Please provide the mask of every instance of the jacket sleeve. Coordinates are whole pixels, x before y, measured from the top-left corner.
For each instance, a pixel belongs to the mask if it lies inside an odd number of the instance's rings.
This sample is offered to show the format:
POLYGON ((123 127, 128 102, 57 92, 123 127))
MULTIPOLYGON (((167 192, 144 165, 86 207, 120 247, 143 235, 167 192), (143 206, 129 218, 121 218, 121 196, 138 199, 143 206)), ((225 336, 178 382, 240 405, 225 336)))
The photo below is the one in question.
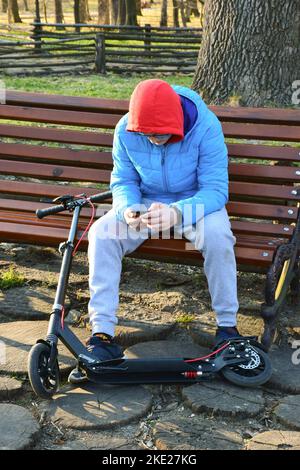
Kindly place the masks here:
POLYGON ((110 187, 113 197, 113 208, 119 220, 124 221, 124 211, 128 208, 141 203, 140 176, 129 158, 126 150, 122 142, 122 140, 117 127, 114 136, 112 156, 113 158, 113 168, 110 181, 110 187))
POLYGON ((201 141, 199 148, 199 155, 197 171, 198 189, 194 196, 176 202, 170 205, 179 209, 183 216, 183 225, 194 224, 204 216, 223 208, 228 200, 228 153, 221 125, 218 119, 213 114, 213 119, 211 124, 201 141))

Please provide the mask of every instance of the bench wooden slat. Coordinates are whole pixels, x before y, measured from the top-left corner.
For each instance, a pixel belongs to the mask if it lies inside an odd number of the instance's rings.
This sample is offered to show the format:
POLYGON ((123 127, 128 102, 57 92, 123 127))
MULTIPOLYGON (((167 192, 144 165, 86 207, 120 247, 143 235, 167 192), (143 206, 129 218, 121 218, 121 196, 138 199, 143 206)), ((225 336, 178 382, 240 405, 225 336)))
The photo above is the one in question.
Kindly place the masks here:
POLYGON ((70 164, 73 166, 81 166, 105 169, 112 169, 112 157, 111 152, 105 152, 82 150, 67 148, 56 148, 37 145, 2 143, 0 145, 0 156, 6 159, 9 158, 15 159, 19 161, 36 161, 42 163, 45 161, 45 163, 56 162, 66 164, 70 164))
POLYGON ((296 167, 280 166, 272 166, 260 164, 234 163, 229 163, 229 175, 232 176, 237 177, 258 178, 262 178, 275 181, 286 181, 291 183, 300 181, 300 168, 296 167))
MULTIPOLYGON (((29 225, 38 225, 69 229, 70 225, 70 216, 64 215, 50 216, 44 219, 39 220, 33 213, 19 212, 12 210, 0 210, 0 222, 19 223, 29 225)), ((236 237, 238 246, 245 246, 269 249, 275 249, 275 247, 285 242, 282 238, 260 235, 252 235, 240 233, 236 235, 236 237)), ((85 230, 91 216, 85 210, 85 214, 81 218, 79 224, 79 232, 85 230)))
POLYGON ((75 195, 83 192, 89 196, 97 193, 102 191, 95 187, 86 187, 82 188, 69 185, 57 185, 16 181, 0 180, 0 193, 5 193, 9 195, 26 196, 36 196, 53 199, 53 198, 69 193, 67 194, 75 195))
POLYGON ((253 144, 227 143, 228 151, 230 158, 248 158, 262 160, 297 162, 300 164, 300 148, 294 147, 277 146, 261 145, 253 144))
POLYGON ((66 181, 89 181, 97 183, 109 183, 110 179, 110 171, 85 168, 76 168, 68 166, 58 165, 52 165, 21 162, 16 163, 10 160, 1 160, 1 170, 2 174, 12 174, 22 176, 29 176, 44 179, 52 179, 66 181))
POLYGON ((258 198, 264 198, 266 201, 268 198, 277 199, 288 201, 300 201, 300 190, 292 186, 275 185, 269 184, 251 183, 236 181, 229 181, 229 193, 232 198, 233 195, 238 196, 252 196, 258 198))
POLYGON ((275 126, 268 124, 251 124, 243 123, 223 122, 222 125, 223 131, 226 137, 234 138, 247 139, 272 140, 277 141, 281 141, 298 142, 300 138, 300 128, 296 126, 275 126))
POLYGON ((85 126, 97 128, 106 128, 113 129, 121 117, 121 115, 99 113, 80 112, 61 110, 58 112, 54 109, 46 109, 30 107, 21 107, 2 104, 0 107, 0 118, 5 119, 25 121, 58 124, 78 126, 85 127, 85 126))
POLYGON ((20 138, 28 140, 37 140, 53 142, 75 144, 95 146, 99 146, 112 147, 113 139, 113 134, 98 132, 82 131, 78 130, 74 131, 66 129, 53 129, 44 127, 30 126, 12 125, 0 124, 0 136, 7 137, 20 138))
POLYGON ((32 105, 37 107, 41 107, 59 109, 68 109, 80 111, 88 110, 93 112, 125 114, 128 110, 129 104, 128 100, 115 100, 74 96, 56 95, 50 95, 39 93, 25 92, 27 93, 12 90, 8 90, 6 94, 6 101, 8 105, 23 106, 27 106, 32 105))
MULTIPOLYGON (((68 235, 67 229, 29 225, 3 222, 0 227, 0 239, 4 239, 12 242, 33 243, 39 243, 39 245, 53 246, 57 246, 61 241, 66 239, 68 235)), ((189 259, 195 262, 195 259, 203 260, 201 255, 198 251, 184 249, 186 241, 182 240, 156 240, 152 239, 146 241, 137 251, 136 255, 142 254, 155 255, 163 258, 166 257, 180 259, 184 262, 189 259)), ((238 263, 253 263, 262 266, 266 266, 271 263, 273 256, 274 250, 265 250, 252 248, 236 247, 235 251, 238 263)), ((86 249, 87 245, 86 237, 81 245, 81 249, 86 249)))
MULTIPOLYGON (((234 201, 228 203, 226 207, 229 215, 234 216, 246 217, 259 219, 264 218, 272 220, 287 220, 294 221, 297 219, 298 209, 297 207, 277 205, 252 203, 244 202, 234 201)), ((6 199, 0 199, 0 207, 5 208, 9 206, 12 209, 18 210, 21 208, 28 211, 34 211, 38 208, 43 208, 46 204, 35 202, 13 200, 9 200, 10 202, 6 199)), ((81 188, 78 188, 78 192, 80 192, 81 188)))
MULTIPOLYGON (((57 95, 49 95, 41 93, 24 92, 7 90, 6 101, 9 105, 25 106, 34 105, 32 106, 60 109, 69 109, 83 111, 87 110, 97 112, 119 113, 124 114, 128 112, 129 104, 129 100, 116 100, 88 97, 57 95)), ((268 124, 271 123, 289 125, 300 125, 300 115, 299 110, 263 108, 228 107, 211 105, 209 107, 221 120, 226 121, 247 122, 268 124)))
MULTIPOLYGON (((262 222, 252 222, 240 220, 231 220, 231 225, 234 233, 243 234, 250 236, 263 235, 271 237, 290 238, 294 231, 294 227, 292 225, 284 224, 277 224, 262 222)), ((37 209, 42 209, 49 206, 51 204, 46 203, 9 199, 0 199, 0 208, 3 212, 7 211, 17 217, 30 218, 38 220, 34 214, 37 209)), ((48 218, 45 220, 51 220, 51 224, 58 220, 70 221, 71 214, 64 212, 48 218)), ((80 223, 87 224, 91 216, 91 210, 88 208, 84 208, 81 213, 80 223)), ((100 206, 103 208, 105 204, 110 204, 111 201, 108 200, 100 206)), ((67 191, 62 191, 63 195, 67 191)))

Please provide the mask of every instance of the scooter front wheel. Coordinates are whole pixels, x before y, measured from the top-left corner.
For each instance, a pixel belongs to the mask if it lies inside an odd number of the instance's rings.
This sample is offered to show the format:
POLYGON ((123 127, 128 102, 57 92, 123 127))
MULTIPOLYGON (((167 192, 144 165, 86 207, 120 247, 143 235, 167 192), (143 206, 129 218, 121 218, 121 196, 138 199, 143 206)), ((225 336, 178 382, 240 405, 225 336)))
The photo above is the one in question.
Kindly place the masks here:
POLYGON ((248 387, 254 387, 259 386, 267 382, 270 378, 272 374, 272 366, 268 354, 258 347, 250 345, 249 348, 249 363, 234 365, 224 367, 220 372, 227 380, 239 386, 248 387))
POLYGON ((59 370, 58 361, 56 360, 54 365, 49 372, 50 347, 43 343, 37 343, 31 348, 28 359, 28 373, 30 382, 33 390, 40 398, 51 399, 57 391, 59 387, 59 370))

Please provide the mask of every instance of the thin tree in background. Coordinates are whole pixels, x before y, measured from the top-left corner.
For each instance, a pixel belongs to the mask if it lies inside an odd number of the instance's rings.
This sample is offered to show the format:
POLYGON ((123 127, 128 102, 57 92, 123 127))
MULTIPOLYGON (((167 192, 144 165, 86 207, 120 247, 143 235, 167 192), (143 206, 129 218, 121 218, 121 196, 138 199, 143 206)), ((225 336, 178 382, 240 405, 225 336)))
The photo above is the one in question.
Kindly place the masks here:
POLYGON ((106 25, 110 24, 110 17, 109 2, 106 0, 98 0, 98 24, 106 24, 106 25))
POLYGON ((142 16, 141 4, 141 0, 136 0, 136 13, 138 16, 142 16))
POLYGON ((63 9, 62 0, 55 0, 55 22, 58 23, 63 23, 64 21, 63 9))
POLYGON ((174 27, 179 27, 179 16, 178 11, 179 13, 179 9, 178 5, 177 0, 173 0, 173 23, 174 27))
POLYGON ((138 26, 137 20, 136 5, 136 0, 126 0, 126 17, 125 24, 128 25, 138 26))
POLYGON ((2 0, 2 11, 3 13, 7 13, 8 7, 8 0, 2 0))
POLYGON ((22 23, 21 16, 20 18, 19 11, 18 0, 8 0, 8 6, 7 10, 8 14, 8 22, 9 24, 14 23, 22 23))
POLYGON ((185 8, 183 0, 179 0, 179 4, 181 16, 183 27, 187 27, 187 22, 185 14, 185 8))
POLYGON ((24 6, 25 11, 28 12, 29 10, 28 1, 27 0, 23 0, 24 6))
POLYGON ((88 0, 80 0, 80 2, 79 6, 81 22, 84 23, 88 22, 91 18, 89 13, 88 4, 88 0))
POLYGON ((206 0, 203 38, 192 88, 201 93, 209 103, 221 104, 230 101, 230 97, 238 98, 241 105, 250 106, 265 106, 269 104, 279 106, 292 106, 293 84, 300 78, 300 43, 299 39, 300 23, 300 4, 299 0, 262 0, 206 0))
POLYGON ((161 10, 160 27, 166 27, 168 24, 168 19, 167 8, 168 4, 167 0, 164 0, 162 1, 161 10))
POLYGON ((126 0, 119 0, 118 7, 118 15, 117 24, 120 25, 125 25, 126 19, 126 0))
POLYGON ((109 0, 109 8, 110 24, 117 24, 118 18, 118 0, 109 0))

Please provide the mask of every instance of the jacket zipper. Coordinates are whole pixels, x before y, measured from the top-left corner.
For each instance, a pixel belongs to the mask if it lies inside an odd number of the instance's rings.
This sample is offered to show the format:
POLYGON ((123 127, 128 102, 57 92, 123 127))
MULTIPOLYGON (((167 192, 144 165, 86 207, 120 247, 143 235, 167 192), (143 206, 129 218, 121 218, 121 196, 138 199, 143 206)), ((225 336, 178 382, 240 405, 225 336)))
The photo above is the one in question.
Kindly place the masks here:
POLYGON ((162 160, 161 158, 162 171, 164 187, 165 191, 168 192, 168 188, 167 179, 165 168, 165 157, 166 151, 165 147, 163 147, 162 152, 162 160))

